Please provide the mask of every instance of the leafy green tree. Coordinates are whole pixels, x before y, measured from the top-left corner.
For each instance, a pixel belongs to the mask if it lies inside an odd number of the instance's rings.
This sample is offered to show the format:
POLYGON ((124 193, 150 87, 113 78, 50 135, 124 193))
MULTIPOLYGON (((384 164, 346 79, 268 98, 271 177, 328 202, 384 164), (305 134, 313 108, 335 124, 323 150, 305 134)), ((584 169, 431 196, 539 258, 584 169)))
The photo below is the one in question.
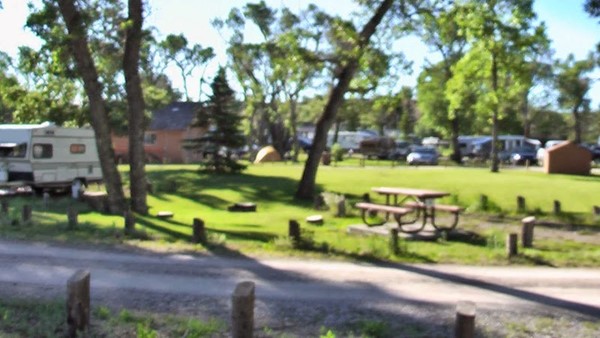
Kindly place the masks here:
POLYGON ((85 124, 85 109, 73 103, 81 96, 80 84, 68 75, 69 71, 61 64, 57 60, 61 58, 60 54, 52 54, 47 50, 37 51, 29 47, 20 47, 15 70, 19 75, 23 89, 15 99, 12 120, 19 123, 39 123, 45 121, 52 121, 60 125, 75 125, 79 126, 85 124))
POLYGON ((361 58, 378 26, 391 8, 393 4, 393 0, 385 0, 377 4, 374 13, 359 33, 355 34, 355 39, 348 49, 352 50, 356 53, 348 56, 343 64, 336 73, 335 84, 330 91, 328 100, 323 112, 317 121, 314 139, 302 176, 295 195, 298 199, 312 199, 314 196, 316 175, 320 159, 322 154, 325 149, 327 140, 327 134, 336 117, 337 112, 344 100, 344 96, 347 91, 354 76, 358 69, 361 58))
POLYGON ((143 38, 143 14, 144 12, 142 0, 128 0, 128 19, 125 25, 126 31, 125 48, 122 65, 125 78, 125 83, 128 111, 129 133, 129 148, 131 204, 132 210, 142 214, 148 214, 147 197, 147 179, 145 171, 145 152, 144 148, 145 118, 145 104, 141 78, 139 72, 140 51, 143 38))
MULTIPOLYGON (((226 20, 217 19, 213 21, 213 25, 222 31, 226 26, 230 33, 228 53, 231 67, 242 87, 248 115, 248 132, 251 143, 263 144, 272 144, 277 151, 282 154, 287 150, 290 135, 296 144, 297 105, 300 95, 320 72, 322 62, 316 54, 323 36, 319 28, 329 18, 312 4, 300 15, 296 15, 286 8, 279 10, 271 8, 262 1, 257 3, 248 3, 241 9, 233 9, 226 20), (261 32, 261 40, 257 42, 248 42, 243 34, 247 24, 251 24, 261 32), (283 111, 284 105, 290 111, 283 111)), ((293 154, 297 157, 297 147, 293 154)))
POLYGON ((573 123, 573 139, 575 143, 581 143, 583 139, 583 127, 582 123, 583 117, 589 110, 590 101, 587 95, 591 87, 592 79, 587 75, 593 71, 596 65, 596 61, 592 53, 585 60, 576 60, 571 53, 566 60, 557 62, 556 67, 558 70, 556 77, 556 86, 559 92, 558 103, 562 108, 569 109, 572 115, 573 123))
MULTIPOLYGON (((230 87, 226 78, 225 68, 220 67, 211 85, 212 93, 210 97, 208 109, 207 108, 208 116, 198 116, 199 124, 209 125, 209 130, 206 135, 198 139, 190 140, 188 148, 198 152, 202 152, 209 155, 207 159, 201 163, 205 171, 210 171, 218 173, 238 172, 246 168, 233 157, 233 150, 242 147, 245 141, 240 129, 240 117, 235 109, 236 103, 234 92, 230 87)), ((204 114, 203 110, 200 114, 204 114)))
POLYGON ((12 62, 11 58, 5 52, 0 52, 0 123, 9 123, 13 121, 13 114, 16 108, 19 99, 25 91, 19 82, 16 76, 11 72, 12 62))
POLYGON ((282 90, 279 82, 274 74, 275 69, 274 60, 282 51, 276 47, 274 41, 276 34, 277 12, 262 1, 258 3, 248 3, 241 9, 233 8, 226 20, 217 19, 213 21, 213 25, 221 31, 226 27, 231 33, 229 40, 228 54, 231 68, 242 87, 247 109, 250 143, 259 145, 272 144, 281 155, 285 151, 287 139, 284 122, 279 113, 282 90), (244 33, 247 23, 252 24, 261 34, 261 40, 257 42, 247 42, 244 33))
POLYGON ((548 107, 533 108, 533 111, 536 116, 531 125, 531 133, 541 140, 560 139, 567 139, 572 129, 570 126, 569 115, 553 110, 548 107), (537 110, 542 110, 538 114, 537 110))
MULTIPOLYGON (((119 174, 113 166, 114 158, 110 137, 111 133, 128 133, 130 137, 130 170, 132 190, 132 210, 143 214, 147 212, 146 199, 146 182, 144 168, 143 136, 146 125, 146 108, 155 108, 171 101, 177 97, 169 82, 163 75, 158 73, 155 65, 156 43, 151 30, 143 30, 143 3, 139 1, 103 0, 92 3, 69 1, 56 2, 44 0, 39 7, 30 6, 31 11, 26 25, 43 40, 44 44, 37 53, 22 53, 22 66, 36 71, 29 72, 32 84, 50 89, 59 95, 43 95, 57 102, 61 99, 72 106, 81 108, 81 114, 71 114, 71 119, 63 123, 81 125, 90 121, 99 139, 99 155, 104 164, 103 169, 109 195, 113 192, 117 196, 112 196, 111 211, 122 209, 124 205, 121 184, 113 175, 119 174), (62 93, 70 88, 71 97, 62 93), (108 119, 108 125, 104 125, 104 119, 108 119), (149 97, 147 106, 144 98, 149 97), (46 83, 55 84, 50 87, 46 83)), ((62 105, 55 110, 64 112, 67 119, 69 113, 78 111, 62 105)), ((53 120, 61 122, 55 115, 53 120)))
POLYGON ((104 180, 108 195, 108 204, 110 212, 115 213, 122 211, 125 201, 120 174, 118 172, 111 140, 111 133, 108 116, 103 97, 103 90, 98 76, 98 72, 93 59, 88 42, 85 21, 74 0, 60 0, 58 3, 60 11, 66 25, 69 37, 68 42, 78 72, 83 80, 86 93, 90 103, 91 123, 95 131, 96 139, 104 180))
POLYGON ((596 17, 596 18, 600 17, 600 0, 586 0, 584 6, 585 11, 589 13, 592 17, 596 17))
POLYGON ((412 31, 414 24, 414 18, 425 10, 429 10, 445 1, 407 0, 401 1, 383 0, 379 1, 358 1, 369 14, 365 16, 369 18, 359 32, 352 23, 346 22, 338 26, 336 30, 332 30, 332 34, 341 34, 338 40, 339 47, 334 51, 339 63, 335 70, 331 88, 328 95, 328 100, 323 112, 316 123, 315 137, 300 181, 295 196, 300 199, 312 199, 315 192, 315 181, 320 159, 326 145, 328 132, 335 120, 339 109, 342 105, 351 83, 360 68, 364 55, 371 47, 371 39, 377 31, 391 34, 391 36, 378 36, 378 41, 393 42, 394 37, 412 31), (383 21, 385 25, 384 29, 377 29, 383 21), (387 14, 390 14, 385 21, 387 14))
POLYGON ((297 162, 299 150, 297 130, 298 120, 298 103, 300 96, 306 88, 310 86, 320 74, 323 62, 316 57, 317 48, 312 49, 308 48, 311 44, 317 46, 321 35, 320 29, 327 20, 314 5, 310 5, 306 11, 299 16, 293 13, 287 8, 282 8, 279 22, 281 32, 275 39, 274 43, 277 48, 286 49, 286 53, 274 53, 273 58, 274 71, 273 75, 280 83, 289 111, 289 127, 292 143, 292 159, 297 162))
POLYGON ((179 69, 183 84, 185 97, 187 101, 191 100, 188 88, 188 78, 193 75, 194 71, 199 67, 203 67, 202 75, 200 78, 199 100, 202 100, 204 77, 204 73, 209 62, 215 55, 212 47, 202 47, 199 43, 189 46, 187 40, 183 34, 176 35, 170 34, 159 45, 166 61, 174 63, 179 69))
POLYGON ((460 3, 454 3, 436 12, 425 12, 419 25, 420 33, 426 44, 433 48, 441 57, 441 61, 435 65, 431 65, 424 70, 419 78, 417 89, 419 98, 418 102, 420 110, 423 114, 422 119, 419 123, 430 126, 444 137, 450 138, 453 152, 451 158, 459 164, 462 160, 457 136, 470 124, 468 113, 463 107, 450 110, 448 101, 444 91, 448 82, 453 76, 453 68, 459 60, 463 57, 466 46, 466 37, 461 32, 461 28, 455 18, 462 9, 460 3))
POLYGON ((448 84, 447 93, 450 103, 450 111, 460 109, 467 94, 477 93, 476 111, 491 122, 492 145, 491 172, 499 172, 498 148, 499 122, 510 112, 509 107, 516 105, 527 84, 518 75, 522 67, 535 55, 536 51, 547 44, 544 25, 534 26, 536 16, 532 8, 533 0, 463 0, 457 20, 472 48, 455 66, 454 75, 448 84))

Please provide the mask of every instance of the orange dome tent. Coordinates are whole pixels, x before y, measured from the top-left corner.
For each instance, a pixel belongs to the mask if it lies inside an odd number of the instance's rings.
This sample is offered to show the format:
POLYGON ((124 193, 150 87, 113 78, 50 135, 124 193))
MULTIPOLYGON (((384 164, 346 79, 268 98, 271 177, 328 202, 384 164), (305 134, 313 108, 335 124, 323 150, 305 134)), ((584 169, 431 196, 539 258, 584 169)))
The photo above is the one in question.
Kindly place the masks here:
POLYGON ((266 146, 259 150, 259 151, 254 162, 256 164, 260 163, 269 162, 281 161, 281 157, 280 155, 274 147, 270 146, 266 146))

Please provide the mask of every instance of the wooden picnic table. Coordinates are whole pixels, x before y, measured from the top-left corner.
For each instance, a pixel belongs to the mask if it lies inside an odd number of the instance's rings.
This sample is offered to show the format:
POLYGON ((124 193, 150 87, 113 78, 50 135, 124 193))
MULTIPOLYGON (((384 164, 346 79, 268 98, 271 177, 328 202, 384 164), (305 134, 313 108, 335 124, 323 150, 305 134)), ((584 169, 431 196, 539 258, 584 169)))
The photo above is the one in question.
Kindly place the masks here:
POLYGON ((398 196, 404 196, 404 200, 407 199, 412 199, 424 203, 429 200, 434 201, 435 199, 445 197, 450 195, 450 193, 446 192, 430 190, 417 189, 411 188, 389 187, 376 187, 371 190, 385 196, 386 196, 386 204, 390 206, 390 196, 394 197, 393 205, 398 205, 398 196))
MULTIPOLYGON (((414 212, 413 217, 409 219, 397 217, 395 218, 401 231, 411 233, 420 232, 428 222, 436 229, 446 231, 454 229, 458 222, 460 207, 452 205, 446 205, 436 204, 435 200, 443 197, 450 196, 449 192, 411 188, 395 187, 376 187, 371 190, 385 197, 386 201, 385 206, 408 209, 414 212), (451 212, 454 216, 454 220, 452 224, 448 226, 443 226, 436 223, 436 211, 451 212), (421 219, 421 225, 417 227, 403 227, 406 225, 415 225, 421 219)), ((386 221, 389 216, 386 208, 381 208, 381 211, 386 212, 386 221)))

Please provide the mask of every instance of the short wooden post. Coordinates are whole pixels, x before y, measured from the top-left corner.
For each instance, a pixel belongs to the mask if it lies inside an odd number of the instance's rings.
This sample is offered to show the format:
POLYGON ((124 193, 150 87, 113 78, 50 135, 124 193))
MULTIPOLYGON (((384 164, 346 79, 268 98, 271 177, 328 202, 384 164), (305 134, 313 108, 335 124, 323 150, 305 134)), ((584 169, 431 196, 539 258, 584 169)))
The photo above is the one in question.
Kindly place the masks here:
POLYGON ((534 216, 530 216, 522 219, 522 244, 524 248, 530 248, 533 246, 534 230, 535 223, 536 219, 534 216))
POLYGON ((488 210, 488 196, 483 194, 481 194, 480 197, 480 204, 481 210, 485 211, 488 210))
POLYGON ((455 338, 470 338, 474 337, 475 331, 475 318, 476 306, 474 302, 468 301, 462 301, 457 304, 456 312, 455 331, 455 338))
POLYGON ((131 209, 127 209, 124 213, 124 231, 126 235, 128 235, 132 234, 135 230, 135 216, 131 209))
POLYGON ((255 286, 254 282, 249 281, 245 281, 238 284, 233 292, 231 300, 232 302, 231 319, 232 323, 232 338, 249 338, 253 337, 254 325, 254 313, 255 291, 255 286))
POLYGON ((78 225, 78 210, 73 206, 69 206, 68 209, 67 213, 68 221, 68 228, 71 229, 75 229, 78 225))
POLYGON ((206 237, 205 224, 203 220, 199 218, 194 218, 193 221, 193 227, 192 242, 195 243, 206 243, 206 237))
POLYGON ((29 222, 31 220, 32 216, 32 210, 31 205, 27 204, 24 204, 22 208, 22 221, 25 223, 29 222))
POLYGON ((301 241, 301 231, 299 222, 295 220, 289 220, 288 231, 288 235, 291 242, 294 247, 298 246, 298 245, 301 241))
POLYGON ((398 240, 398 229, 396 228, 391 228, 389 234, 389 245, 390 251, 393 255, 397 255, 401 252, 400 251, 398 240))
POLYGON ((511 233, 507 235, 506 246, 506 250, 508 258, 510 258, 517 255, 518 253, 517 242, 518 244, 518 235, 515 233, 511 233))
POLYGON ((8 200, 5 199, 1 199, 0 202, 1 214, 4 215, 8 215, 9 209, 9 204, 8 200))
POLYGON ((517 208, 518 212, 525 212, 526 210, 526 205, 525 198, 522 196, 517 196, 517 208))
POLYGON ((555 215, 557 215, 561 213, 561 202, 557 200, 554 200, 553 203, 553 211, 555 215))
POLYGON ((346 200, 344 196, 341 196, 340 200, 336 203, 337 210, 336 213, 336 217, 345 217, 346 215, 346 200))
POLYGON ((67 282, 67 315, 68 337, 79 337, 81 332, 85 333, 88 329, 90 321, 90 272, 85 270, 79 270, 71 276, 67 282))

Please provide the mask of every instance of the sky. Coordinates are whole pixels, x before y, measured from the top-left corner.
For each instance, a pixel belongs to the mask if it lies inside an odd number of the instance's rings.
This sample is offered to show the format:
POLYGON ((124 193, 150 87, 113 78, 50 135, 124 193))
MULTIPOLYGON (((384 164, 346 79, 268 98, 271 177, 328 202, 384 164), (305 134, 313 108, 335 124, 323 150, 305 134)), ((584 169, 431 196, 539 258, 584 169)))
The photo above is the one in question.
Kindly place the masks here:
MULTIPOLYGON (((149 11, 145 25, 156 26, 162 38, 169 34, 178 34, 183 33, 191 44, 200 44, 205 47, 213 47, 217 56, 209 66, 207 72, 209 76, 221 65, 225 65, 227 61, 225 41, 213 27, 210 22, 215 18, 225 18, 232 8, 241 7, 248 1, 244 0, 149 0, 149 11)), ((583 10, 583 0, 535 0, 534 7, 540 20, 546 23, 548 36, 552 41, 552 47, 555 51, 555 58, 565 59, 570 52, 578 59, 584 58, 600 40, 600 22, 589 17, 583 10)), ((35 47, 39 46, 39 41, 33 34, 24 28, 25 21, 28 14, 27 0, 3 0, 4 9, 0 11, 0 26, 2 30, 2 37, 0 41, 0 50, 15 57, 19 46, 24 45, 35 47)), ((401 81, 403 85, 414 86, 418 75, 426 59, 436 58, 417 38, 408 38, 398 43, 408 60, 413 61, 413 73, 405 76, 401 81)), ((330 13, 348 17, 356 7, 351 0, 321 0, 313 2, 330 13)), ((268 5, 277 8, 286 6, 295 11, 305 8, 310 2, 301 0, 265 0, 268 5)), ((597 80, 589 95, 592 100, 592 107, 597 108, 600 104, 600 70, 591 75, 597 80)), ((182 82, 177 71, 172 68, 166 71, 176 87, 182 88, 182 82)), ((192 98, 197 98, 199 77, 188 82, 192 98)))

